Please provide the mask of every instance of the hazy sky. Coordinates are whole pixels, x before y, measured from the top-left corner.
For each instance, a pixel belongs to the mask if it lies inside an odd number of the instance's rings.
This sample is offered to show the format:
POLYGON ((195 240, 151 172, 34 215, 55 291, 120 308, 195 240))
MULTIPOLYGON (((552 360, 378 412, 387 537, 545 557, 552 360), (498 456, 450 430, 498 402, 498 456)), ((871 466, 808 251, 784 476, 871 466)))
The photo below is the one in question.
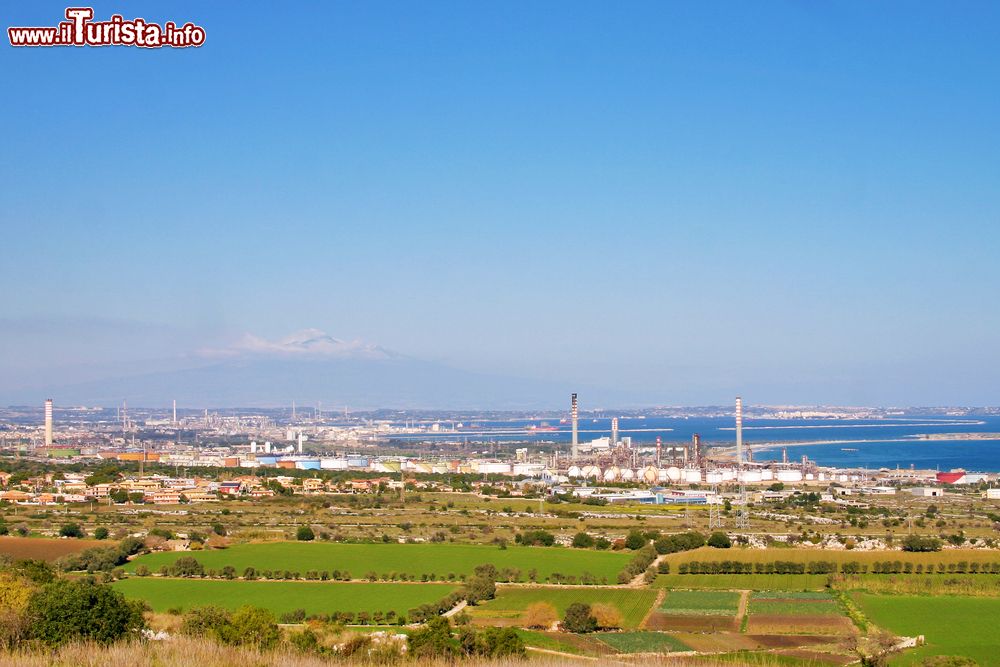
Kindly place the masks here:
MULTIPOLYGON (((0 50, 2 149, 0 155, 0 375, 13 385, 57 374, 116 372, 251 335, 273 339, 307 326, 463 368, 648 391, 652 401, 727 404, 737 392, 758 403, 998 404, 1000 309, 1000 5, 984 2, 462 2, 94 2, 95 14, 205 25, 208 43, 200 49, 73 48, 0 50)), ((56 25, 66 3, 1 1, 3 25, 56 25)))

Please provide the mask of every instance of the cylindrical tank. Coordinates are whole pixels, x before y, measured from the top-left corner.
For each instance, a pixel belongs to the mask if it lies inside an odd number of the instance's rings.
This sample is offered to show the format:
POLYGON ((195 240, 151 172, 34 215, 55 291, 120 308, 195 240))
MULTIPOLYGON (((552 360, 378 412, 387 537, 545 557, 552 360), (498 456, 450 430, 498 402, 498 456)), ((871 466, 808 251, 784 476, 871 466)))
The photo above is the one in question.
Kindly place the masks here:
POLYGON ((760 471, 756 470, 744 470, 742 473, 742 478, 744 482, 749 483, 754 483, 762 481, 762 476, 760 471))
POLYGON ((805 476, 806 480, 812 481, 813 479, 814 481, 815 475, 812 473, 807 473, 805 476))
POLYGON ((679 481, 683 478, 681 470, 675 466, 671 466, 666 469, 666 473, 669 480, 675 482, 679 481))
POLYGON ((315 470, 319 470, 321 467, 321 461, 318 459, 307 459, 296 461, 296 469, 315 470))
POLYGON ((578 478, 583 476, 582 471, 580 467, 576 465, 571 465, 567 471, 567 476, 571 478, 578 478))
POLYGON ((511 470, 511 463, 495 462, 480 462, 477 467, 477 471, 481 474, 510 474, 511 470))
POLYGON ((801 471, 797 470, 779 470, 776 476, 777 480, 783 482, 801 482, 803 476, 801 471))
POLYGON ((710 471, 706 473, 706 483, 713 484, 718 484, 723 481, 723 477, 721 472, 717 471, 710 471))
POLYGON ((773 470, 769 469, 765 469, 761 471, 762 479, 764 481, 770 481, 774 479, 774 474, 773 470))
POLYGON ((700 483, 702 478, 701 471, 696 469, 689 469, 684 471, 684 481, 688 483, 700 483))
POLYGON ((663 483, 667 483, 676 480, 671 480, 668 474, 668 470, 660 467, 657 471, 658 482, 663 483))
POLYGON ((324 458, 320 460, 321 469, 328 470, 342 470, 348 468, 348 463, 346 459, 340 458, 324 458))
POLYGON ((611 482, 615 481, 620 478, 620 469, 616 466, 612 466, 604 471, 603 476, 603 480, 606 482, 611 482))
POLYGON ((258 463, 263 466, 271 466, 276 464, 277 458, 276 456, 262 455, 258 455, 257 458, 258 463))
POLYGON ((348 459, 348 466, 351 468, 367 468, 369 464, 369 459, 365 457, 353 457, 348 459))

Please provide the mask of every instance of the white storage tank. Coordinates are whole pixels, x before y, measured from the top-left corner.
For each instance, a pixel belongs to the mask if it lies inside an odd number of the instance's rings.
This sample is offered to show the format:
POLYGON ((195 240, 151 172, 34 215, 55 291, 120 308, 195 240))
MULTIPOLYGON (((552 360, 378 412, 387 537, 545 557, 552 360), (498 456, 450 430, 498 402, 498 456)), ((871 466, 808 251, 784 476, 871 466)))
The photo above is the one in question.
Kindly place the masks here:
POLYGON ((592 465, 588 465, 583 467, 582 471, 582 477, 589 479, 597 479, 601 476, 601 471, 599 467, 592 465))
POLYGON ((813 473, 807 473, 805 476, 806 480, 813 480, 815 476, 814 475, 813 473))
POLYGON ((781 482, 800 482, 803 478, 802 472, 798 470, 782 470, 777 472, 777 480, 781 482))
POLYGON ((348 467, 348 461, 344 458, 322 458, 320 461, 321 469, 328 470, 346 470, 348 467))
POLYGON ((735 471, 726 469, 721 471, 722 479, 724 481, 734 481, 736 477, 735 471))
POLYGON ((648 466, 643 469, 641 475, 642 481, 648 484, 654 484, 659 481, 659 472, 654 466, 648 466))
POLYGON ((604 482, 612 482, 617 480, 620 478, 621 470, 616 466, 612 466, 604 471, 603 478, 604 482))
POLYGON ((718 484, 723 481, 723 477, 721 472, 717 471, 710 471, 706 473, 706 482, 710 484, 718 484))
POLYGON ((578 478, 583 476, 582 471, 580 467, 576 465, 571 465, 567 471, 567 476, 570 478, 578 478))
POLYGON ((657 478, 660 483, 664 483, 674 481, 677 481, 669 479, 668 470, 662 468, 657 470, 657 478))
POLYGON ((684 471, 684 481, 688 483, 700 483, 702 478, 701 471, 696 469, 690 469, 684 471))
POLYGON ((765 469, 761 471, 762 479, 764 481, 770 481, 774 479, 774 474, 773 470, 769 469, 765 469))
POLYGON ((762 481, 762 475, 760 471, 756 470, 744 470, 742 473, 742 478, 745 483, 754 483, 762 481))
POLYGON ((666 473, 669 480, 674 482, 679 481, 683 478, 682 471, 676 467, 672 466, 666 469, 666 473))
POLYGON ((635 480, 636 475, 634 470, 626 468, 621 471, 621 479, 624 481, 631 481, 635 480))
POLYGON ((511 474, 511 463, 495 462, 480 462, 477 467, 477 472, 480 474, 511 474))

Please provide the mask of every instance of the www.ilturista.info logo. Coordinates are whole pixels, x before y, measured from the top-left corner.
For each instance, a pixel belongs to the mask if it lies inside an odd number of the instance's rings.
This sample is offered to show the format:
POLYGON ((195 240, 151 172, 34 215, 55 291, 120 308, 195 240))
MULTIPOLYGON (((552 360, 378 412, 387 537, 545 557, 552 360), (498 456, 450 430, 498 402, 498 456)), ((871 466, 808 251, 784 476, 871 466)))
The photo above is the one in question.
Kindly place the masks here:
POLYGON ((142 17, 126 21, 121 15, 112 15, 108 21, 93 22, 94 10, 89 7, 70 7, 65 10, 66 21, 62 21, 55 27, 8 27, 8 34, 11 45, 17 47, 88 46, 134 46, 146 48, 172 47, 176 48, 199 47, 206 41, 205 29, 189 22, 179 27, 173 21, 161 25, 146 22, 142 17))

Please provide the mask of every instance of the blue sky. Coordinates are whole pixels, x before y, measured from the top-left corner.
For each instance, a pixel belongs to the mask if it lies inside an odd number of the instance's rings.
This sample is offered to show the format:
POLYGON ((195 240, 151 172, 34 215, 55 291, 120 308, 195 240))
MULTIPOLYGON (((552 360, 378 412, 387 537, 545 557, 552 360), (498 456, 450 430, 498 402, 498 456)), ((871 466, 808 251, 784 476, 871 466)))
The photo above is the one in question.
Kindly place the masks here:
MULTIPOLYGON (((195 3, 96 2, 95 15, 197 22, 208 30, 205 47, 185 50, 1 48, 3 146, 0 156, 0 373, 15 385, 160 365, 250 333, 271 339, 308 327, 463 368, 645 391, 655 403, 723 403, 739 392, 755 403, 997 404, 1000 268, 1000 8, 994 3, 397 2, 195 3)), ((1 1, 3 25, 56 25, 65 4, 1 1)))

